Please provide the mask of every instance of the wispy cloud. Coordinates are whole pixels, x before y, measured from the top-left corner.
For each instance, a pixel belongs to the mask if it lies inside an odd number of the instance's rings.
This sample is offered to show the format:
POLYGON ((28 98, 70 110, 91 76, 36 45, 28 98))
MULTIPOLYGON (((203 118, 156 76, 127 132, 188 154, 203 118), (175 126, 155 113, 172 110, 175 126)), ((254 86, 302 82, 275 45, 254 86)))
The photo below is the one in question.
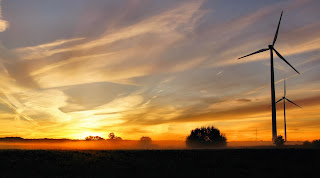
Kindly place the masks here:
POLYGON ((26 47, 15 49, 14 51, 20 55, 22 59, 30 59, 45 58, 55 53, 50 52, 56 48, 61 48, 61 45, 67 44, 73 42, 74 42, 85 39, 86 38, 76 38, 74 39, 62 39, 49 43, 39 45, 35 46, 26 47))
POLYGON ((38 122, 37 122, 28 116, 22 113, 23 109, 22 111, 21 108, 18 108, 13 105, 9 102, 0 97, 0 101, 11 109, 18 115, 30 122, 35 125, 38 125, 38 122))
POLYGON ((2 0, 0 0, 0 32, 2 32, 6 30, 9 26, 9 22, 5 20, 3 20, 2 13, 2 5, 1 7, 2 0))
MULTIPOLYGON (((319 27, 320 23, 314 23, 295 29, 289 31, 285 33, 281 33, 281 29, 279 36, 280 36, 275 47, 283 56, 292 56, 301 54, 309 52, 317 51, 320 49, 319 44, 320 35, 317 30, 319 27), (287 40, 285 41, 281 39, 287 40)), ((240 63, 246 63, 256 61, 269 59, 269 53, 265 52, 239 60, 235 60, 240 57, 258 50, 267 47, 268 43, 263 44, 262 42, 268 42, 273 37, 273 33, 268 33, 272 36, 266 36, 261 32, 256 32, 256 34, 261 33, 258 35, 259 41, 255 38, 249 38, 249 40, 244 41, 243 40, 244 44, 238 45, 231 45, 229 49, 224 50, 220 53, 221 59, 213 65, 216 66, 220 66, 237 65, 240 63)), ((245 27, 249 29, 249 26, 245 27)), ((247 35, 243 34, 244 35, 248 38, 247 35)))
MULTIPOLYGON (((33 60, 41 60, 42 62, 32 68, 31 74, 41 87, 46 88, 95 82, 108 81, 119 83, 127 83, 128 78, 143 76, 151 73, 159 68, 157 64, 163 54, 164 51, 178 41, 185 38, 184 33, 193 29, 197 20, 206 13, 199 10, 203 1, 182 3, 172 9, 164 11, 159 14, 143 19, 135 24, 112 31, 107 30, 103 35, 95 39, 90 39, 78 38, 67 40, 59 40, 51 43, 30 47, 19 48, 15 50, 22 58, 33 60), (125 71, 119 75, 119 71, 125 71), (47 61, 51 58, 53 62, 47 61), (74 73, 72 77, 68 74, 74 73), (131 45, 132 41, 137 42, 131 45), (131 62, 134 58, 135 63, 131 62)), ((186 70, 200 64, 206 57, 197 57, 187 62, 181 62, 172 66, 165 64, 168 68, 172 68, 171 71, 179 71, 186 70)), ((160 70, 168 70, 164 68, 160 70)))

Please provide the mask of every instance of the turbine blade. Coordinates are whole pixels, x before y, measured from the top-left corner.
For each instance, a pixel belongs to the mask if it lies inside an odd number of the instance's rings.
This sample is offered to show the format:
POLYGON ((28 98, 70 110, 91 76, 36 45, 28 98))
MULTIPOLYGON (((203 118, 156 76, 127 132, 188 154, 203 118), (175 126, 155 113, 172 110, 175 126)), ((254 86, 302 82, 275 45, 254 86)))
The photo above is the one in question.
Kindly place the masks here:
POLYGON ((276 103, 275 101, 276 104, 285 98, 283 98, 279 99, 276 103))
POLYGON ((277 50, 273 48, 273 49, 278 56, 285 62, 293 69, 299 74, 300 74, 289 62, 285 60, 285 59, 277 50))
MULTIPOLYGON (((274 103, 276 104, 285 98, 282 98, 280 99, 276 102, 274 103)), ((268 106, 271 107, 273 105, 268 106)))
POLYGON ((284 77, 284 98, 286 95, 286 82, 284 77))
POLYGON ((286 98, 285 97, 286 100, 299 107, 301 108, 303 107, 301 107, 295 103, 290 100, 286 98))
POLYGON ((280 25, 281 20, 283 12, 282 10, 281 14, 277 28, 274 38, 272 46, 273 44, 273 47, 277 39, 280 25))
POLYGON ((238 59, 244 58, 252 55, 255 54, 269 50, 269 48, 264 48, 266 49, 261 49, 257 51, 252 53, 239 58, 238 59))

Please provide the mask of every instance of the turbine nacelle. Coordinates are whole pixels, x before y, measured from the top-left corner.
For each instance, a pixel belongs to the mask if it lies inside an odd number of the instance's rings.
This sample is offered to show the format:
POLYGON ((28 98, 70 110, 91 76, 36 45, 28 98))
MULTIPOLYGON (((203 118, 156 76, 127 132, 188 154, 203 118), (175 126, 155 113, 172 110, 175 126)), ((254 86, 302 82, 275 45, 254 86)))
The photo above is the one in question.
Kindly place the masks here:
POLYGON ((273 52, 275 52, 279 58, 280 58, 286 63, 294 70, 299 74, 300 74, 285 58, 272 46, 274 45, 268 45, 268 48, 261 49, 257 51, 247 55, 243 56, 237 59, 241 59, 255 54, 270 50, 273 52))
POLYGON ((286 89, 285 78, 284 81, 284 96, 282 98, 275 102, 276 104, 281 101, 284 100, 285 101, 286 100, 291 103, 297 106, 298 107, 303 108, 292 101, 287 98, 286 97, 286 89))

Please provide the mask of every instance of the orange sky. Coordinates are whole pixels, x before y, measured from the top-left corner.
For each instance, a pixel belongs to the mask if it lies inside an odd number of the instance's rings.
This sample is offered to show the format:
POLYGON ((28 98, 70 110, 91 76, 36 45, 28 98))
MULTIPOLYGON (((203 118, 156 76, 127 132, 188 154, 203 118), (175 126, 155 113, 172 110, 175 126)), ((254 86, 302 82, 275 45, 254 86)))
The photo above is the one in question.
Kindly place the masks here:
MULTIPOLYGON (((287 132, 289 141, 299 141, 319 139, 320 135, 320 59, 319 0, 306 0, 255 2, 245 0, 240 5, 235 1, 224 2, 203 0, 177 1, 131 1, 127 0, 111 1, 93 0, 89 2, 76 0, 62 1, 64 0, 49 1, 31 0, 27 2, 16 0, 2 0, 0 7, 0 137, 17 136, 27 138, 61 138, 82 139, 90 135, 97 135, 106 138, 111 131, 124 139, 138 139, 142 136, 149 136, 154 140, 184 140, 191 130, 197 127, 213 125, 225 133, 229 141, 260 140, 271 140, 270 76, 270 64, 268 51, 240 60, 236 58, 271 45, 281 11, 285 10, 275 48, 302 74, 297 74, 279 58, 275 59, 276 101, 283 96, 283 78, 286 78, 288 98, 304 108, 302 109, 287 103, 287 132)), ((284 135, 282 103, 278 103, 277 110, 278 135, 284 135)))

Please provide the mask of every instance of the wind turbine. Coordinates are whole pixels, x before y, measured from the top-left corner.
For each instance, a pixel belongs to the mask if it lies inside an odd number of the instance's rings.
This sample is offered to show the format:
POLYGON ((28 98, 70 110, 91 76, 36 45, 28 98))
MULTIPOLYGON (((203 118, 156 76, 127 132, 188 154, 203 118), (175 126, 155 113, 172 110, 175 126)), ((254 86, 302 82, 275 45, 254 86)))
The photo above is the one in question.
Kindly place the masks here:
POLYGON ((276 115, 276 111, 275 96, 274 77, 274 72, 273 55, 273 51, 286 63, 299 74, 300 74, 289 62, 285 60, 285 59, 274 47, 276 41, 278 36, 279 28, 283 12, 282 10, 279 22, 277 28, 272 45, 268 45, 268 48, 261 49, 257 51, 239 58, 238 59, 244 58, 255 54, 270 50, 270 54, 271 80, 271 92, 272 110, 272 139, 273 141, 277 138, 277 134, 276 115))
POLYGON ((286 100, 291 103, 297 106, 298 107, 303 108, 301 107, 287 98, 286 97, 286 87, 285 78, 284 80, 284 96, 275 103, 277 103, 283 100, 284 106, 284 122, 285 138, 285 143, 287 140, 286 125, 286 114, 285 105, 286 107, 285 102, 286 100))

